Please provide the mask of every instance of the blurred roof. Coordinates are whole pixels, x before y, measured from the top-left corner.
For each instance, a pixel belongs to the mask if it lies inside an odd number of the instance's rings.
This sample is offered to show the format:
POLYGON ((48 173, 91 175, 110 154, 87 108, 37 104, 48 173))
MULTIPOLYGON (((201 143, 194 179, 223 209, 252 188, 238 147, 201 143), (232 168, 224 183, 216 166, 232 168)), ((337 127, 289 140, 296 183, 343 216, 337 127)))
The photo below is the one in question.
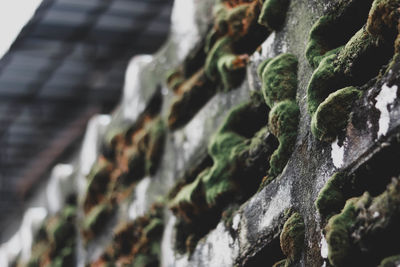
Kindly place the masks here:
POLYGON ((154 53, 164 41, 169 30, 172 0, 44 0, 37 10, 34 16, 23 29, 7 53, 0 61, 0 212, 17 209, 16 203, 49 171, 51 167, 83 134, 87 121, 93 114, 101 112, 110 112, 119 100, 123 87, 125 69, 130 58, 135 54, 154 53))

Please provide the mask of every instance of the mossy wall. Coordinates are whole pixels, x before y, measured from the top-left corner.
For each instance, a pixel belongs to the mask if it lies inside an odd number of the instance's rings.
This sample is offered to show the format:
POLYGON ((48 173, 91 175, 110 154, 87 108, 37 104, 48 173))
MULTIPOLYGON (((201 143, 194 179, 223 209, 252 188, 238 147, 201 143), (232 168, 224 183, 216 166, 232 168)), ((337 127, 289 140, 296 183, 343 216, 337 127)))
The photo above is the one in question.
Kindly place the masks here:
MULTIPOLYGON (((301 0, 203 0, 176 0, 174 21, 170 39, 160 51, 145 63, 139 58, 133 60, 130 67, 140 69, 135 86, 126 89, 126 95, 103 136, 95 162, 90 163, 91 171, 85 178, 78 163, 70 179, 77 182, 78 201, 77 215, 73 217, 76 254, 72 254, 79 266, 351 266, 394 266, 399 263, 400 249, 387 243, 398 241, 399 204, 400 106, 398 87, 400 83, 399 34, 399 0, 331 0, 323 1, 301 0), (125 117, 125 109, 133 112, 125 117)), ((34 245, 33 255, 42 250, 43 246, 34 245)), ((60 251, 53 263, 64 261, 60 251)))

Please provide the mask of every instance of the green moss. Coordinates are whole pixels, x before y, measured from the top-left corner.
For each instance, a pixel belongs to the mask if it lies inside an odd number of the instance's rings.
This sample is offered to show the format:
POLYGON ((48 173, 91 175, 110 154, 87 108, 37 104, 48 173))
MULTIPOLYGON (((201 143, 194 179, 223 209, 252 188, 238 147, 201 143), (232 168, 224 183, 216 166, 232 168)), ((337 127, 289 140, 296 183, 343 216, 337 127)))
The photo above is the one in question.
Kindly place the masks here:
POLYGON ((375 0, 372 5, 369 15, 366 27, 367 31, 372 34, 376 36, 383 38, 392 38, 396 32, 396 28, 398 24, 399 13, 398 8, 400 5, 400 0, 375 0))
POLYGON ((344 48, 338 53, 338 56, 335 62, 335 72, 343 74, 346 80, 346 86, 352 84, 360 85, 365 83, 374 77, 378 75, 383 65, 385 65, 393 56, 394 46, 393 48, 393 43, 395 35, 389 40, 380 39, 379 37, 372 35, 365 30, 365 28, 361 28, 346 44, 344 48))
POLYGON ((109 185, 111 180, 110 177, 113 166, 111 163, 105 160, 99 160, 94 166, 91 171, 88 177, 88 182, 87 186, 86 193, 83 205, 86 212, 90 210, 93 206, 100 202, 105 196, 109 185))
POLYGON ((342 188, 344 184, 344 180, 346 179, 347 175, 339 172, 334 174, 327 182, 320 192, 315 202, 315 206, 322 217, 327 219, 339 211, 344 205, 346 201, 342 188))
MULTIPOLYGON (((362 28, 347 42, 343 49, 339 50, 338 56, 335 63, 336 72, 344 73, 347 77, 354 78, 355 74, 354 73, 357 68, 364 68, 357 62, 370 62, 373 57, 375 53, 379 53, 379 46, 380 42, 379 39, 370 34, 363 28, 362 28)), ((368 66, 369 68, 372 66, 368 66)))
POLYGON ((258 19, 258 23, 272 30, 276 30, 280 29, 285 21, 287 10, 289 6, 290 1, 288 0, 265 0, 262 7, 261 12, 261 13, 258 19))
POLYGON ((341 46, 336 47, 332 44, 329 43, 329 39, 326 40, 323 32, 329 29, 333 23, 336 16, 327 15, 320 18, 313 26, 310 32, 308 41, 306 49, 306 57, 310 65, 314 68, 318 67, 318 66, 324 58, 332 55, 337 53, 341 48, 341 46))
POLYGON ((108 220, 112 213, 112 205, 107 203, 103 203, 105 204, 100 204, 94 207, 90 212, 85 218, 83 222, 82 229, 87 240, 91 239, 102 230, 105 225, 105 222, 108 220))
POLYGON ((283 267, 287 266, 287 261, 288 260, 285 259, 281 260, 275 263, 272 267, 283 267))
POLYGON ((159 118, 154 120, 149 129, 149 139, 145 149, 143 149, 146 154, 146 162, 145 169, 146 173, 150 175, 154 175, 157 168, 159 164, 164 147, 165 138, 166 132, 166 126, 164 120, 161 118, 159 118))
MULTIPOLYGON (((262 139, 266 131, 261 123, 264 115, 258 112, 266 107, 261 105, 261 95, 253 96, 255 103, 247 102, 242 104, 231 110, 223 123, 211 139, 208 147, 208 151, 213 161, 213 165, 199 174, 194 181, 182 187, 180 190, 170 202, 171 209, 182 217, 189 221, 199 215, 202 211, 216 208, 222 200, 235 193, 240 193, 242 189, 238 187, 242 178, 246 172, 250 173, 250 167, 254 164, 248 155, 253 150, 265 144, 257 139, 262 139), (249 122, 255 120, 257 123, 253 125, 249 122)), ((249 188, 253 182, 249 182, 247 186, 249 188)), ((259 177, 254 177, 255 181, 259 177)))
POLYGON ((382 260, 379 266, 380 267, 397 267, 399 265, 400 261, 400 255, 395 255, 386 258, 382 260))
POLYGON ((337 57, 336 53, 326 57, 321 61, 318 67, 314 72, 309 82, 307 89, 307 97, 308 109, 309 113, 313 115, 317 109, 320 104, 327 98, 329 94, 335 91, 336 89, 345 87, 344 78, 341 74, 336 72, 335 69, 334 63, 337 57))
POLYGON ((54 224, 54 226, 49 229, 50 242, 51 242, 56 246, 63 245, 65 244, 67 239, 74 235, 75 229, 74 230, 74 225, 67 221, 61 218, 54 224))
POLYGON ((352 35, 364 25, 366 17, 369 11, 370 5, 373 0, 347 0, 345 1, 338 1, 332 9, 325 15, 316 21, 310 32, 306 50, 306 57, 312 67, 315 68, 319 65, 322 59, 333 54, 337 53, 341 46, 345 44, 350 39, 352 35))
POLYGON ((343 266, 346 260, 350 253, 351 248, 350 233, 349 233, 351 228, 355 224, 356 212, 355 204, 357 200, 356 198, 347 201, 345 206, 343 210, 340 214, 334 216, 330 219, 326 228, 327 233, 326 235, 328 246, 329 251, 328 256, 330 263, 335 266, 343 266))
POLYGON ((168 125, 169 129, 174 130, 182 126, 188 122, 206 103, 216 92, 216 85, 208 79, 204 72, 204 69, 201 69, 196 73, 182 85, 180 90, 180 94, 175 97, 171 106, 168 116, 168 125))
POLYGON ((272 154, 270 162, 270 168, 268 178, 269 181, 281 173, 294 148, 297 132, 299 109, 295 101, 297 86, 297 70, 298 62, 295 56, 291 54, 282 54, 272 59, 269 59, 261 63, 258 67, 258 74, 262 81, 262 90, 265 101, 270 108, 269 119, 268 125, 270 130, 279 140, 279 148, 272 154))
POLYGON ((313 116, 311 132, 320 140, 327 141, 333 141, 336 136, 346 125, 353 102, 360 97, 360 91, 353 87, 345 87, 351 84, 362 84, 366 82, 377 74, 380 68, 387 60, 391 52, 390 49, 368 33, 362 28, 349 40, 345 46, 336 53, 324 57, 313 74, 308 85, 307 92, 308 111, 313 116), (341 88, 345 88, 338 91, 336 91, 341 88))
POLYGON ((265 60, 260 63, 257 67, 257 73, 259 78, 262 79, 262 75, 265 68, 268 64, 273 58, 269 58, 265 60))
POLYGON ((145 124, 143 129, 137 132, 137 144, 128 151, 128 172, 126 176, 125 184, 130 185, 131 183, 140 179, 145 175, 154 175, 157 170, 163 153, 166 134, 167 129, 166 124, 161 117, 156 117, 145 124))
POLYGON ((350 113, 355 101, 361 96, 362 92, 358 89, 354 87, 347 87, 330 94, 319 106, 312 118, 311 126, 311 130, 313 134, 316 138, 320 140, 329 142, 333 141, 336 137, 346 126, 348 122, 350 113))
POLYGON ((262 89, 266 103, 271 108, 278 102, 288 99, 294 100, 296 96, 297 84, 297 68, 298 62, 295 56, 291 54, 282 54, 268 61, 266 65, 266 62, 261 63, 261 67, 259 66, 261 75, 260 77, 262 80, 262 89), (265 67, 261 69, 262 65, 265 67))
POLYGON ((302 216, 298 213, 293 213, 285 223, 282 230, 280 237, 280 242, 281 248, 283 252, 287 257, 285 266, 289 265, 299 258, 303 249, 304 245, 304 241, 305 227, 302 216))
POLYGON ((297 130, 299 113, 299 109, 295 101, 286 100, 281 102, 280 102, 272 108, 269 114, 269 123, 268 123, 270 131, 278 138, 279 144, 278 148, 274 152, 271 157, 270 164, 269 176, 275 177, 281 173, 289 158, 294 148, 297 135, 297 130))
POLYGON ((245 67, 247 63, 247 56, 244 55, 242 56, 234 54, 231 45, 233 41, 231 37, 227 36, 222 38, 217 41, 208 54, 206 59, 205 66, 205 73, 207 77, 213 81, 217 81, 222 83, 224 91, 234 87, 238 86, 244 78, 245 71, 245 67))
POLYGON ((167 85, 170 90, 177 91, 184 81, 184 79, 180 71, 178 70, 171 70, 173 71, 168 71, 166 75, 166 81, 167 85))
POLYGON ((243 4, 230 8, 226 8, 226 4, 222 3, 216 5, 214 9, 215 23, 216 28, 221 34, 225 34, 229 33, 229 35, 234 36, 239 35, 243 30, 244 25, 243 24, 243 20, 246 16, 248 8, 249 8, 249 4, 243 4))
POLYGON ((310 80, 307 91, 308 111, 313 117, 311 131, 318 139, 331 142, 346 124, 352 102, 359 97, 359 93, 354 89, 345 89, 341 92, 333 95, 328 99, 329 95, 341 88, 352 85, 363 85, 378 74, 381 68, 393 56, 393 42, 397 33, 396 27, 397 23, 399 1, 375 0, 370 10, 372 1, 350 0, 352 1, 339 1, 335 7, 327 14, 319 19, 310 32, 309 40, 306 52, 306 56, 312 66, 317 67, 310 80), (366 28, 364 26, 366 15, 369 11, 369 16, 366 28), (335 111, 340 111, 338 116, 335 111), (319 114, 314 114, 318 110, 319 114))
POLYGON ((112 262, 119 266, 158 266, 161 251, 160 246, 163 230, 163 205, 159 203, 154 203, 146 214, 132 221, 120 224, 115 228, 112 243, 107 247, 106 251, 96 262, 112 262))
POLYGON ((74 247, 66 247, 61 250, 60 255, 57 256, 52 262, 51 266, 54 267, 67 267, 74 266, 76 263, 75 258, 74 247))
POLYGON ((75 220, 76 207, 68 204, 66 207, 55 215, 47 218, 41 227, 39 235, 35 237, 34 242, 32 246, 31 256, 26 266, 48 266, 49 263, 52 266, 75 266, 75 243, 76 235, 74 219, 75 220))
POLYGON ((352 229, 353 229, 356 223, 358 214, 360 207, 364 207, 372 201, 368 193, 365 193, 362 197, 358 198, 354 198, 347 200, 345 206, 341 212, 330 219, 326 227, 326 237, 328 245, 328 258, 330 262, 333 266, 345 266, 351 260, 351 256, 354 248, 352 239, 351 238, 352 229))
POLYGON ((163 222, 161 219, 157 218, 153 218, 150 222, 143 230, 145 236, 150 239, 161 235, 162 234, 163 226, 164 228, 163 222))

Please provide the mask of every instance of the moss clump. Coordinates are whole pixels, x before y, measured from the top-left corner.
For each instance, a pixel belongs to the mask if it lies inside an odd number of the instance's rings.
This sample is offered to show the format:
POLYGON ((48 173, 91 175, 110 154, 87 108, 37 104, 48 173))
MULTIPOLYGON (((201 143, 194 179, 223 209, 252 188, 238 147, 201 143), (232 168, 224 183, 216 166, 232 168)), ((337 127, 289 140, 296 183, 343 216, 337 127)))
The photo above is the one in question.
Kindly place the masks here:
POLYGON ((359 199, 357 198, 352 198, 346 202, 345 206, 341 213, 334 216, 330 219, 326 228, 326 237, 328 244, 328 258, 330 262, 333 266, 345 266, 346 263, 351 254, 352 248, 352 244, 350 234, 351 229, 353 228, 356 222, 357 210, 356 205, 359 199))
POLYGON ((231 110, 224 122, 212 138, 208 147, 208 152, 212 159, 213 165, 204 169, 192 182, 179 187, 179 191, 173 194, 169 205, 173 212, 185 221, 179 227, 181 244, 186 243, 188 248, 193 248, 198 239, 218 223, 222 211, 229 203, 242 201, 256 191, 262 177, 268 168, 265 164, 275 147, 275 142, 273 146, 266 139, 268 132, 266 126, 266 107, 260 94, 256 93, 252 102, 244 103, 231 110), (249 176, 253 179, 243 179, 249 176))
POLYGON ((159 164, 164 147, 165 138, 166 132, 166 126, 164 121, 160 118, 156 118, 153 122, 148 129, 148 134, 143 138, 139 144, 139 147, 142 153, 145 153, 145 168, 146 174, 154 175, 157 168, 159 164))
POLYGON ((397 267, 400 263, 400 255, 395 255, 386 258, 382 260, 379 266, 380 267, 397 267))
POLYGON ((276 104, 281 101, 288 99, 294 100, 296 96, 297 84, 297 68, 298 62, 295 56, 291 54, 282 54, 270 60, 266 60, 267 64, 264 62, 260 65, 265 67, 259 69, 260 77, 262 80, 262 89, 265 101, 266 101, 267 105, 271 108, 276 104))
POLYGON ((311 31, 307 48, 306 56, 313 67, 317 68, 313 74, 308 86, 307 95, 309 113, 313 116, 312 129, 313 134, 320 140, 331 142, 346 125, 351 104, 359 97, 356 91, 346 88, 340 93, 333 95, 339 100, 332 103, 333 98, 327 99, 330 94, 342 88, 352 85, 361 86, 377 75, 382 67, 393 55, 393 43, 397 34, 396 27, 398 23, 399 13, 397 9, 399 5, 398 1, 375 0, 370 9, 372 1, 351 0, 353 1, 339 1, 335 8, 326 15, 320 18, 311 31), (343 120, 335 119, 332 114, 336 114, 336 108, 340 108, 342 116, 338 115, 337 118, 343 118, 343 120), (369 16, 366 27, 362 26, 366 19, 362 20, 369 11, 369 16), (338 102, 346 97, 343 106, 338 102), (324 114, 314 114, 320 111, 324 114), (339 28, 341 37, 337 33, 339 28))
POLYGON ((343 191, 343 187, 345 183, 347 176, 345 173, 339 173, 334 174, 327 182, 320 192, 315 202, 315 205, 321 216, 328 219, 333 215, 339 211, 344 205, 346 201, 343 191))
POLYGON ((175 92, 178 91, 184 80, 183 76, 179 70, 173 70, 166 73, 166 82, 169 89, 175 92))
POLYGON ((361 197, 353 198, 349 199, 340 213, 331 217, 325 229, 328 246, 328 259, 333 266, 354 266, 356 263, 363 266, 368 265, 377 266, 382 258, 392 255, 398 251, 392 245, 397 239, 400 232, 398 225, 400 221, 399 213, 400 209, 400 185, 399 180, 394 178, 383 193, 375 197, 371 197, 369 193, 365 192, 361 197))
POLYGON ((313 26, 310 32, 306 52, 306 57, 313 68, 315 68, 319 65, 323 58, 332 54, 336 53, 338 49, 348 41, 354 33, 358 31, 365 24, 365 17, 367 16, 370 7, 373 0, 350 0, 348 1, 340 1, 325 15, 320 18, 313 26))
POLYGON ((261 12, 261 13, 258 19, 258 23, 272 30, 278 30, 283 24, 285 20, 287 11, 290 1, 288 0, 265 0, 262 7, 261 12))
POLYGON ((272 267, 286 267, 287 265, 287 261, 288 260, 285 259, 281 260, 275 263, 272 267))
POLYGON ((204 69, 201 69, 193 75, 189 80, 185 81, 181 87, 179 94, 175 97, 171 106, 168 116, 168 125, 169 129, 174 130, 182 126, 188 122, 200 109, 216 92, 216 85, 204 74, 204 69))
POLYGON ((76 207, 68 204, 65 208, 55 215, 46 219, 41 228, 35 237, 32 246, 31 257, 25 265, 34 267, 39 266, 58 266, 62 267, 67 266, 75 266, 75 243, 76 233, 75 229, 76 207))
POLYGON ((305 227, 302 216, 298 213, 293 213, 285 223, 282 231, 280 237, 280 242, 281 248, 283 252, 287 257, 286 261, 284 266, 290 266, 295 260, 299 259, 304 246, 304 241, 305 227))
POLYGON ((205 73, 209 79, 221 85, 222 90, 227 90, 239 86, 245 75, 245 67, 248 61, 248 55, 252 53, 270 33, 270 30, 263 27, 257 23, 257 19, 260 13, 262 3, 257 0, 236 2, 227 0, 218 1, 214 9, 215 22, 214 27, 210 32, 207 37, 205 48, 207 54, 205 65, 205 73))
POLYGON ((120 224, 115 230, 113 240, 104 254, 96 261, 91 266, 97 266, 100 264, 113 264, 127 266, 159 266, 160 249, 160 244, 164 226, 162 219, 163 215, 163 205, 158 203, 152 205, 149 212, 131 222, 120 224))
MULTIPOLYGON (((256 126, 249 125, 248 129, 242 128, 245 120, 259 118, 261 122, 264 121, 260 112, 260 107, 254 108, 254 104, 250 103, 244 103, 231 111, 218 131, 211 139, 208 149, 209 153, 212 158, 214 163, 212 167, 203 171, 193 182, 183 187, 171 202, 171 207, 177 210, 182 209, 186 210, 185 206, 191 207, 195 202, 201 202, 200 198, 204 198, 205 204, 209 207, 215 206, 219 198, 223 197, 226 193, 238 191, 236 177, 241 170, 239 166, 244 165, 242 157, 251 147, 251 138, 261 138, 253 134, 262 127, 258 121, 256 126)), ((191 213, 199 210, 193 207, 191 213)))
POLYGON ((91 208, 99 203, 104 199, 107 192, 108 187, 111 181, 111 174, 114 167, 113 164, 101 157, 93 167, 88 177, 88 183, 86 191, 86 195, 84 200, 84 204, 83 204, 85 212, 88 212, 91 208))
POLYGON ((275 58, 266 60, 258 66, 258 73, 262 81, 262 89, 265 101, 270 108, 269 119, 268 125, 270 130, 279 140, 279 147, 273 154, 270 161, 270 168, 268 178, 270 180, 281 173, 294 148, 297 132, 299 109, 295 101, 297 86, 297 68, 298 62, 295 56, 290 54, 281 54, 275 58))
POLYGON ((353 83, 360 84, 366 82, 377 73, 381 64, 375 64, 379 67, 371 67, 365 70, 365 66, 370 66, 367 61, 378 62, 382 62, 387 58, 385 46, 377 46, 376 40, 363 30, 361 30, 338 52, 330 55, 323 58, 318 67, 313 74, 308 85, 307 91, 308 111, 313 117, 312 132, 319 140, 332 141, 336 136, 346 125, 351 107, 355 100, 358 99, 361 93, 355 87, 350 87, 342 88, 353 83), (338 110, 342 116, 336 116, 338 110))
POLYGON ((113 211, 113 205, 108 203, 104 203, 96 206, 87 214, 83 222, 82 228, 83 236, 85 237, 86 241, 88 241, 95 237, 96 235, 100 233, 105 226, 105 221, 106 223, 111 215, 112 215, 113 211))
POLYGON ((347 87, 330 94, 318 107, 312 119, 311 126, 311 130, 314 136, 318 139, 324 141, 333 141, 342 129, 346 127, 353 104, 361 95, 362 91, 354 87, 347 87))
POLYGON ((126 155, 128 162, 127 184, 129 184, 140 179, 145 175, 154 175, 159 165, 164 147, 166 132, 166 127, 165 123, 161 117, 157 117, 147 121, 140 130, 138 130, 132 135, 131 144, 126 149, 126 155))
POLYGON ((400 16, 400 13, 398 9, 400 5, 400 0, 375 0, 372 5, 368 18, 366 28, 368 32, 376 36, 383 38, 388 38, 390 39, 397 34, 397 30, 398 20, 400 16))
POLYGON ((327 98, 329 94, 335 91, 336 89, 345 87, 344 78, 342 74, 338 73, 335 70, 334 62, 335 62, 337 55, 333 54, 324 58, 323 58, 317 69, 314 72, 309 82, 307 89, 307 96, 308 110, 311 115, 315 113, 319 105, 327 98))
POLYGON ((299 109, 295 101, 287 100, 280 102, 272 108, 269 114, 269 127, 271 131, 274 135, 278 137, 279 144, 278 148, 274 152, 271 157, 270 164, 269 176, 275 177, 281 173, 289 158, 294 148, 297 135, 297 130, 299 113, 299 109))
POLYGON ((232 38, 228 36, 217 41, 208 54, 205 64, 205 73, 207 77, 213 81, 221 81, 224 89, 224 91, 239 85, 243 79, 245 74, 245 67, 248 59, 246 55, 235 55, 231 46, 232 38))

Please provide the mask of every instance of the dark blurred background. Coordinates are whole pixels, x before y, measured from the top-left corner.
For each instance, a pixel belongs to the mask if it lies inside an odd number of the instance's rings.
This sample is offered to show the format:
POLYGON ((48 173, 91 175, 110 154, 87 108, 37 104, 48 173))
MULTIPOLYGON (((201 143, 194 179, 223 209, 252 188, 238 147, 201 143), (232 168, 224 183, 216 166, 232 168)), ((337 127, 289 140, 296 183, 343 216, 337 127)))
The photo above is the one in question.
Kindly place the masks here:
MULTIPOLYGON (((27 23, 0 62, 0 226, 3 230, 7 225, 7 218, 22 214, 24 201, 48 174, 55 163, 67 158, 78 146, 85 130, 88 119, 96 113, 110 113, 120 100, 126 67, 132 56, 145 53, 153 53, 165 42, 170 26, 170 19, 173 0, 43 0, 30 21, 27 23)), ((0 229, 0 240, 5 239, 0 229)))

